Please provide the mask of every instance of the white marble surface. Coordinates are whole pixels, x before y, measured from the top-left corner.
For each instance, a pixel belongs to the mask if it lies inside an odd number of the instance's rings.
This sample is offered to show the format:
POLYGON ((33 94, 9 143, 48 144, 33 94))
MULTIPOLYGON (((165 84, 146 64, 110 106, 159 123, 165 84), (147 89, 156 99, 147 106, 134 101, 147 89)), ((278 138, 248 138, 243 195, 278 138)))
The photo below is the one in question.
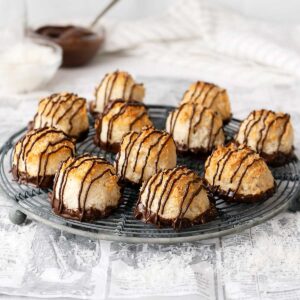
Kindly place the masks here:
MULTIPOLYGON (((131 57, 124 57, 113 55, 98 57, 90 66, 79 69, 60 70, 52 82, 42 91, 20 96, 6 95, 0 95, 0 145, 15 131, 25 125, 32 116, 39 98, 52 92, 67 91, 77 92, 91 100, 94 88, 106 72, 117 69, 124 69, 138 76, 154 76, 184 78, 193 81, 199 79, 206 79, 205 72, 200 73, 186 68, 182 68, 172 65, 155 64, 150 61, 144 61, 131 57)), ((255 89, 244 86, 236 86, 234 78, 231 78, 231 84, 226 86, 230 95, 234 115, 239 118, 245 118, 250 110, 264 107, 269 109, 280 110, 290 113, 296 130, 296 151, 299 155, 300 144, 298 135, 300 124, 300 88, 299 84, 291 86, 262 86, 255 89)), ((289 230, 289 226, 295 225, 294 230, 291 234, 291 239, 294 239, 296 252, 300 245, 300 235, 299 216, 291 213, 284 213, 268 223, 270 228, 279 224, 283 224, 281 230, 289 230)), ((259 245, 264 244, 264 239, 273 238, 271 229, 267 236, 258 233, 268 228, 269 227, 258 227, 252 231, 255 238, 251 238, 253 249, 253 255, 259 253, 259 245)), ((274 291, 276 298, 271 297, 267 292, 272 292, 272 288, 261 287, 262 293, 257 286, 252 285, 248 288, 253 290, 253 296, 247 299, 280 299, 279 288, 274 291)), ((233 291, 225 277, 223 289, 227 290, 218 299, 237 299, 238 292, 233 291)), ((175 105, 181 95, 166 94, 165 102, 160 104, 175 105)), ((146 103, 156 103, 153 90, 156 86, 149 86, 146 99, 146 103)), ((265 257, 265 263, 270 273, 271 267, 267 264, 272 264, 272 260, 268 261, 268 254, 264 253, 260 258, 262 263, 265 257)), ((243 253, 239 245, 232 245, 232 250, 241 255, 236 259, 243 259, 243 253)), ((246 281, 236 280, 234 287, 242 289, 246 281)), ((258 270, 248 273, 252 276, 268 275, 258 270)), ((247 230, 236 238, 241 239, 244 235, 245 239, 252 233, 247 230)), ((300 281, 296 277, 293 288, 298 289, 300 285, 300 281)), ((230 271, 230 257, 228 257, 228 263, 223 274, 230 271)), ((8 204, 2 196, 0 203, 4 208, 8 204)), ((42 232, 42 225, 32 224, 36 229, 42 232)), ((282 245, 275 243, 272 246, 282 251, 282 245)), ((284 255, 282 254, 283 263, 282 268, 289 269, 290 265, 284 265, 284 255)), ((187 299, 185 295, 171 299, 187 299)), ((295 293, 293 299, 300 299, 300 295, 295 293)), ((131 253, 124 245, 123 251, 131 253)), ((217 83, 222 83, 222 78, 218 78, 217 83)), ((12 297, 3 296, 3 299, 12 299, 12 297)), ((0 246, 5 247, 5 239, 0 246)), ((155 299, 150 296, 142 299, 155 299)), ((222 243, 226 243, 226 239, 221 239, 222 243)), ((105 294, 110 299, 112 294, 105 294)), ((168 296, 161 299, 170 299, 168 296)), ((295 261, 299 262, 297 255, 295 261)), ((188 299, 193 299, 191 294, 188 299)), ((194 295, 195 299, 199 296, 194 295)))

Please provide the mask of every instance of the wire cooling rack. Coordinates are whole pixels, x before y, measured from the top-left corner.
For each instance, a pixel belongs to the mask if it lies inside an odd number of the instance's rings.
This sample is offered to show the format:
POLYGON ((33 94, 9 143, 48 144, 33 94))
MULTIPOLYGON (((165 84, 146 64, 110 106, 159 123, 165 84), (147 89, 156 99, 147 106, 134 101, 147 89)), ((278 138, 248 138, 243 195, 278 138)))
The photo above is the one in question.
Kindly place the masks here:
MULTIPOLYGON (((236 233, 265 221, 287 208, 288 204, 299 195, 299 163, 296 158, 288 164, 277 168, 273 168, 272 172, 277 184, 277 191, 272 197, 262 202, 248 204, 244 203, 228 203, 216 196, 215 200, 219 215, 215 220, 206 224, 197 225, 177 232, 170 228, 164 228, 158 229, 150 224, 145 224, 133 217, 133 209, 138 196, 138 189, 131 186, 125 187, 123 196, 124 200, 120 206, 110 217, 91 223, 65 219, 53 213, 47 197, 48 190, 41 189, 19 184, 13 181, 10 171, 14 144, 27 130, 24 128, 12 136, 1 149, 0 156, 0 186, 14 203, 16 210, 30 218, 64 231, 89 237, 127 242, 172 243, 193 241, 221 236, 232 233, 236 233)), ((88 152, 104 157, 110 161, 114 161, 114 155, 105 152, 94 145, 93 141, 94 129, 91 122, 90 132, 88 138, 77 146, 78 154, 88 152)), ((153 106, 149 105, 149 114, 157 128, 161 129, 165 128, 166 117, 173 107, 167 106, 153 106)), ((194 156, 178 156, 178 165, 185 165, 196 171, 199 175, 203 175, 204 161, 194 156)), ((226 135, 229 139, 235 134, 240 124, 239 120, 233 119, 225 128, 226 135)))

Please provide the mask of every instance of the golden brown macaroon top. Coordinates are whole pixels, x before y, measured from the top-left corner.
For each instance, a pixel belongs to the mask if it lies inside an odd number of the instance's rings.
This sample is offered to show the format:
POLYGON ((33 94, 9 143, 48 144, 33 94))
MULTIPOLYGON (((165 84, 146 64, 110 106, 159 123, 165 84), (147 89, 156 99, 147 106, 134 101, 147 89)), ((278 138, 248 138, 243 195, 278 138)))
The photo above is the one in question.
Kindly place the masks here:
MULTIPOLYGON (((71 119, 82 109, 86 108, 86 99, 78 96, 77 94, 65 92, 57 93, 53 94, 48 97, 41 99, 39 103, 38 108, 37 116, 35 116, 35 120, 39 116, 50 118, 52 118, 52 124, 47 125, 50 126, 57 123, 65 117, 69 117, 71 119)), ((39 120, 42 122, 42 119, 39 120)))
POLYGON ((139 102, 133 101, 115 100, 117 101, 110 102, 106 107, 103 113, 102 117, 103 121, 110 122, 118 126, 122 126, 123 125, 128 126, 131 131, 135 124, 146 118, 152 123, 148 117, 147 110, 144 104, 139 102))
POLYGON ((176 147, 173 139, 171 135, 167 132, 158 130, 153 127, 145 127, 142 131, 138 133, 132 131, 125 134, 122 141, 120 146, 120 150, 116 158, 116 166, 117 172, 122 179, 124 179, 126 174, 128 165, 133 165, 133 171, 134 173, 137 169, 141 171, 141 179, 143 179, 144 172, 146 167, 149 161, 153 162, 155 159, 155 166, 154 168, 157 172, 159 168, 159 163, 163 160, 167 160, 169 157, 162 157, 162 153, 168 156, 168 154, 172 155, 176 154, 176 147))
POLYGON ((280 152, 282 153, 289 154, 293 148, 293 128, 290 119, 290 115, 281 112, 277 113, 273 111, 264 109, 251 112, 241 125, 235 139, 240 144, 247 144, 252 149, 260 154, 275 155, 280 152))
POLYGON ((127 101, 131 100, 136 101, 143 101, 145 93, 145 90, 143 84, 135 82, 133 78, 129 73, 122 71, 114 71, 116 72, 106 74, 99 85, 95 88, 95 101, 91 107, 92 111, 99 112, 103 112, 104 109, 108 102, 120 99, 127 101))
POLYGON ((263 159, 251 149, 245 145, 238 145, 234 143, 231 143, 226 146, 219 146, 205 162, 205 172, 204 177, 207 183, 216 191, 220 191, 230 198, 249 197, 249 198, 262 195, 269 190, 274 189, 275 182, 271 172, 263 159))
POLYGON ((125 134, 130 131, 140 132, 144 126, 152 126, 152 122, 149 117, 146 106, 140 102, 132 101, 117 100, 112 102, 107 105, 103 114, 99 114, 95 120, 95 126, 96 132, 94 140, 96 144, 107 151, 118 152, 120 147, 120 143, 124 135, 125 134))
POLYGON ((34 129, 28 132, 22 139, 18 141, 15 147, 14 158, 13 160, 15 164, 19 159, 25 160, 30 157, 30 162, 39 161, 41 155, 49 155, 53 153, 56 153, 59 149, 63 150, 64 148, 68 151, 71 151, 74 155, 75 147, 74 140, 66 136, 63 132, 59 130, 54 128, 44 127, 45 128, 34 129))
MULTIPOLYGON (((188 149, 195 147, 200 147, 204 152, 210 151, 217 144, 224 144, 223 122, 221 116, 216 112, 196 102, 185 102, 169 114, 166 126, 168 132, 173 135, 176 143, 181 142, 188 149)), ((178 147, 182 147, 182 145, 178 145, 178 147)))
MULTIPOLYGON (((194 126, 200 125, 204 118, 209 116, 210 117, 215 118, 215 116, 218 116, 218 113, 198 103, 191 102, 187 102, 180 105, 180 106, 170 113, 172 115, 171 122, 171 128, 173 128, 176 124, 176 122, 185 123, 188 121, 197 117, 198 118, 194 120, 195 122, 194 126)), ((222 118, 221 120, 221 125, 222 123, 222 118)))
POLYGON ((142 186, 139 199, 136 206, 135 213, 136 217, 155 224, 156 225, 161 225, 161 223, 171 223, 174 228, 178 229, 181 227, 183 220, 190 225, 194 223, 204 223, 212 217, 212 207, 209 200, 201 179, 197 174, 185 167, 177 167, 173 169, 160 171, 148 179, 142 186))
POLYGON ((59 129, 63 131, 68 135, 77 139, 83 138, 84 133, 87 133, 89 127, 87 111, 86 104, 86 99, 80 97, 76 94, 72 93, 57 93, 45 98, 41 99, 38 106, 38 110, 34 118, 33 123, 33 128, 50 127, 54 127, 59 129))
POLYGON ((22 183, 31 183, 36 186, 44 188, 52 186, 54 176, 60 163, 69 157, 75 155, 75 140, 72 139, 66 136, 63 132, 53 128, 42 128, 29 131, 24 137, 16 143, 13 156, 12 173, 14 178, 22 183))
POLYGON ((164 131, 163 131, 156 129, 152 126, 148 126, 148 127, 143 128, 143 130, 139 133, 131 131, 126 134, 123 138, 121 146, 121 151, 127 149, 129 144, 130 145, 139 145, 142 147, 148 148, 153 145, 153 139, 157 141, 157 144, 154 144, 156 146, 160 145, 162 141, 164 146, 166 146, 170 143, 170 144, 174 145, 174 142, 170 134, 164 131))
MULTIPOLYGON (((61 166, 57 174, 62 173, 64 177, 63 181, 70 177, 79 181, 83 182, 88 182, 90 183, 100 178, 106 174, 110 175, 109 177, 117 178, 115 170, 112 164, 107 161, 103 158, 99 158, 99 157, 88 154, 84 154, 77 157, 71 157, 64 162, 61 166)), ((55 186, 57 182, 58 174, 56 177, 55 186)))
POLYGON ((181 103, 189 102, 198 103, 215 111, 219 113, 224 121, 229 121, 231 117, 231 109, 228 95, 226 90, 214 84, 201 81, 197 81, 189 86, 188 90, 184 94, 181 103))
POLYGON ((86 221, 93 220, 105 217, 111 213, 112 209, 116 208, 119 203, 121 195, 117 177, 113 166, 108 162, 102 158, 97 157, 90 154, 86 154, 73 158, 67 159, 60 167, 55 177, 53 191, 49 196, 55 213, 64 217, 75 219, 81 221, 86 221))
POLYGON ((189 196, 193 196, 194 192, 196 191, 200 192, 203 187, 201 178, 195 173, 191 170, 186 167, 177 167, 170 170, 162 170, 153 176, 144 183, 141 189, 141 193, 144 193, 147 189, 148 200, 146 204, 149 209, 151 209, 152 201, 151 203, 151 198, 157 197, 161 199, 159 207, 159 212, 163 213, 163 211, 168 201, 171 201, 174 206, 180 209, 184 202, 189 202, 189 196))

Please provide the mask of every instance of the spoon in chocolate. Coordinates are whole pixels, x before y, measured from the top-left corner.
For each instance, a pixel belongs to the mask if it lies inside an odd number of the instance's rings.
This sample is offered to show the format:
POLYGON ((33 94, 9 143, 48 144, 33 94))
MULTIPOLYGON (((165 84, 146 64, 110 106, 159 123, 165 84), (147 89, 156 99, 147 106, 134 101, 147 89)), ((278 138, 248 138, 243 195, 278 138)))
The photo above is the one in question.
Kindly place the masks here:
POLYGON ((104 33, 104 29, 99 32, 95 32, 93 29, 98 22, 119 0, 112 0, 109 4, 105 6, 88 27, 75 26, 75 25, 62 26, 48 25, 38 28, 35 32, 44 37, 51 40, 61 46, 63 50, 63 60, 62 67, 78 67, 87 64, 98 52, 104 41, 105 36, 104 33))
POLYGON ((120 1, 118 0, 112 0, 108 5, 104 7, 101 11, 95 18, 91 23, 89 27, 91 30, 94 27, 105 14, 118 2, 120 1))

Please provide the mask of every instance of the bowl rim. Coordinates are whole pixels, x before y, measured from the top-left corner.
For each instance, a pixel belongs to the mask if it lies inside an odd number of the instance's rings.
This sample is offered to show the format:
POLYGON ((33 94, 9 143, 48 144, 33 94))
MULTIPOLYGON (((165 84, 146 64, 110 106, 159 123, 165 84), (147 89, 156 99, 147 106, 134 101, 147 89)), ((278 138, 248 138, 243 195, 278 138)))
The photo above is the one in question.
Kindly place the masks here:
POLYGON ((27 37, 22 41, 19 43, 24 44, 25 44, 29 42, 35 44, 36 44, 53 49, 53 53, 55 54, 57 58, 54 62, 52 61, 45 61, 45 63, 21 62, 16 63, 14 62, 5 62, 0 60, 0 67, 3 66, 39 66, 54 66, 57 68, 61 67, 63 52, 62 47, 55 43, 51 41, 37 36, 32 35, 27 37))

